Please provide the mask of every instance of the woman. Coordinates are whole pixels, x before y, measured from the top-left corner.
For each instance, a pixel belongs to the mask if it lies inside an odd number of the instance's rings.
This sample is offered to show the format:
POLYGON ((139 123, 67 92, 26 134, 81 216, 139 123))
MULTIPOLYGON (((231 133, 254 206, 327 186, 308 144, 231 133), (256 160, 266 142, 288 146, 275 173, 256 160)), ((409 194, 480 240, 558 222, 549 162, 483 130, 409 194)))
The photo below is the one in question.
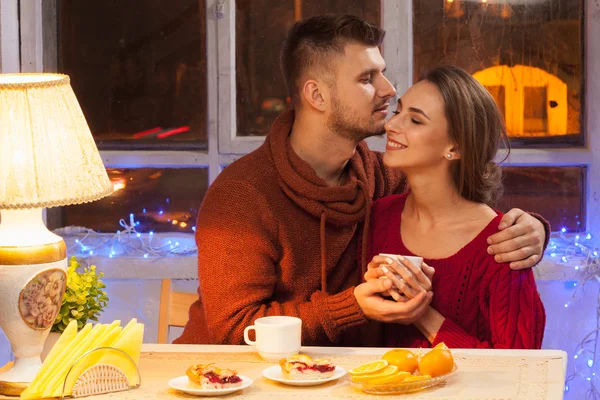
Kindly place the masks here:
POLYGON ((502 214, 492 208, 501 192, 501 171, 494 158, 501 142, 508 143, 502 115, 488 91, 469 74, 457 67, 441 67, 432 71, 421 81, 411 87, 399 101, 395 115, 386 123, 387 145, 384 159, 385 165, 401 168, 406 174, 411 190, 409 194, 390 196, 373 203, 367 256, 373 258, 364 279, 390 278, 398 291, 390 293, 399 301, 413 297, 423 290, 431 290, 434 294, 431 304, 412 325, 390 324, 386 330, 385 346, 404 347, 431 347, 442 341, 451 348, 541 348, 545 323, 545 312, 539 296, 531 269, 514 271, 506 264, 499 264, 486 251, 486 238, 497 230, 502 214), (423 256, 422 272, 404 259, 400 264, 379 253, 423 256))

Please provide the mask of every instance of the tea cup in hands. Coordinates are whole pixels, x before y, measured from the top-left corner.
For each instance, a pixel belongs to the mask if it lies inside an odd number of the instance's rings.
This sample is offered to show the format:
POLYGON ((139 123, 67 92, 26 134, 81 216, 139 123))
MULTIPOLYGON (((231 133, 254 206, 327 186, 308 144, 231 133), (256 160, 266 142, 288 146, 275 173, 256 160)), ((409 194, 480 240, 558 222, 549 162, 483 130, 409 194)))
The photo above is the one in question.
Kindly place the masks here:
POLYGON ((434 269, 423 262, 423 258, 416 256, 406 256, 395 254, 390 254, 382 253, 377 256, 375 256, 368 266, 368 270, 365 276, 365 280, 374 279, 392 279, 393 287, 385 295, 389 295, 397 301, 404 301, 415 297, 419 292, 426 291, 431 291, 432 286, 431 281, 434 273, 434 269))

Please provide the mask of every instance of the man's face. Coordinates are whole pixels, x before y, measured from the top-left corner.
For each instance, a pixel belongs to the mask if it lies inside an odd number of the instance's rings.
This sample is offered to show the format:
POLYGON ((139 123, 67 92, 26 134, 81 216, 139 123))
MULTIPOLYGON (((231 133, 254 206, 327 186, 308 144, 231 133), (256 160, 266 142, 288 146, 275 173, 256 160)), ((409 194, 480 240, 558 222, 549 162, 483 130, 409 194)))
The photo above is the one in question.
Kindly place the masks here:
POLYGON ((395 89, 383 74, 386 66, 378 48, 357 44, 347 44, 345 48, 345 54, 335 58, 332 68, 334 68, 335 86, 331 87, 328 125, 331 130, 343 136, 358 142, 370 136, 381 135, 385 133, 384 127, 390 98, 395 95, 395 89))

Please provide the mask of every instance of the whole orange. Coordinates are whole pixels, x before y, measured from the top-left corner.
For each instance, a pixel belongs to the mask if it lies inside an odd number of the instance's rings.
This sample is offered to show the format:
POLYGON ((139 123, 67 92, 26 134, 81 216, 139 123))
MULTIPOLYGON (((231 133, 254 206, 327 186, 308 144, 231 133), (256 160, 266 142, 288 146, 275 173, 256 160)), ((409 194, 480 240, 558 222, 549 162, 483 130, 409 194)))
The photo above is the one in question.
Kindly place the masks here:
POLYGON ((454 366, 454 360, 451 352, 444 344, 440 344, 420 358, 418 365, 419 370, 422 375, 429 375, 434 377, 446 374, 452 371, 454 366))
POLYGON ((418 367, 418 361, 416 356, 411 351, 404 349, 394 349, 389 351, 384 354, 383 359, 387 361, 389 365, 393 365, 397 366, 400 371, 408 372, 412 374, 418 367))

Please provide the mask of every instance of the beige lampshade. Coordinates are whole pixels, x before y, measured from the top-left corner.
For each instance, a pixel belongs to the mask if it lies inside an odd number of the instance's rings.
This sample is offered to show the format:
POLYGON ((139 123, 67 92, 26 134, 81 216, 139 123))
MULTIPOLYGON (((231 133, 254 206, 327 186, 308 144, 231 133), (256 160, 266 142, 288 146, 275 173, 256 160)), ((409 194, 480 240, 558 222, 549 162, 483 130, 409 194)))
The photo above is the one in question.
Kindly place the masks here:
POLYGON ((0 74, 0 209, 44 208, 95 201, 110 194, 113 189, 87 123, 66 75, 41 74, 0 74))

